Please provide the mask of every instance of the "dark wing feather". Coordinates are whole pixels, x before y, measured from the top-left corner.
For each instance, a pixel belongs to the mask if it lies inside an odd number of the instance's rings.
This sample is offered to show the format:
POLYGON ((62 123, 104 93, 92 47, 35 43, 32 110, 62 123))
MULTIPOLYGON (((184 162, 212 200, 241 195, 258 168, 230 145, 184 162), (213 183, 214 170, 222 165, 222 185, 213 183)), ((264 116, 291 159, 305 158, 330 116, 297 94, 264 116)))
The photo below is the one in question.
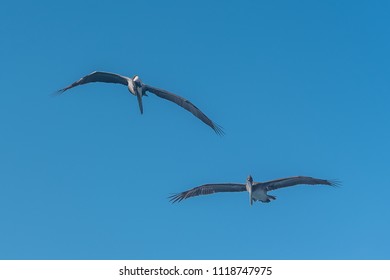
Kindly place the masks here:
POLYGON ((294 176, 296 177, 291 177, 273 180, 271 181, 260 183, 256 183, 254 184, 254 188, 261 187, 259 188, 264 188, 267 190, 265 191, 270 191, 281 188, 293 186, 301 184, 308 185, 321 185, 338 186, 339 182, 332 180, 326 180, 303 176, 294 176))
POLYGON ((242 184, 227 183, 223 184, 208 184, 202 185, 181 193, 175 194, 169 197, 172 203, 179 202, 185 199, 196 196, 212 194, 220 192, 239 192, 246 191, 246 187, 242 184))
POLYGON ((129 78, 116 74, 107 72, 100 72, 96 71, 82 78, 68 86, 62 89, 58 90, 58 93, 62 93, 69 89, 70 89, 79 85, 81 85, 93 82, 117 83, 119 84, 128 85, 128 80, 129 78))
POLYGON ((212 128, 217 134, 222 135, 224 134, 222 128, 211 120, 199 109, 193 104, 189 101, 179 96, 165 90, 156 88, 153 87, 148 85, 144 85, 144 90, 148 91, 152 93, 153 93, 159 97, 170 101, 175 103, 190 112, 194 115, 199 119, 212 128))

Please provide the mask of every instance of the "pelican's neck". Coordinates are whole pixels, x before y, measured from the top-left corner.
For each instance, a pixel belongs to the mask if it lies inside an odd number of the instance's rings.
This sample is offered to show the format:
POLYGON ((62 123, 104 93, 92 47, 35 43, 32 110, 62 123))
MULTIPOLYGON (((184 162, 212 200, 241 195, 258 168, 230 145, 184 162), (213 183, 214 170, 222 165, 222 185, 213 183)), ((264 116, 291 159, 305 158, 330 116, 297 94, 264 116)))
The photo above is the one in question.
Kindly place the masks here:
POLYGON ((254 204, 253 203, 252 194, 253 180, 251 176, 250 175, 247 179, 246 184, 246 190, 248 191, 249 195, 250 205, 254 204))
POLYGON ((250 194, 252 191, 252 182, 248 180, 247 180, 246 185, 246 189, 250 194))
POLYGON ((252 194, 252 182, 249 180, 247 180, 246 185, 246 190, 247 190, 249 194, 249 197, 250 205, 254 204, 253 203, 252 194))
POLYGON ((246 187, 247 191, 251 193, 252 192, 253 180, 251 176, 249 175, 247 178, 246 183, 246 187))

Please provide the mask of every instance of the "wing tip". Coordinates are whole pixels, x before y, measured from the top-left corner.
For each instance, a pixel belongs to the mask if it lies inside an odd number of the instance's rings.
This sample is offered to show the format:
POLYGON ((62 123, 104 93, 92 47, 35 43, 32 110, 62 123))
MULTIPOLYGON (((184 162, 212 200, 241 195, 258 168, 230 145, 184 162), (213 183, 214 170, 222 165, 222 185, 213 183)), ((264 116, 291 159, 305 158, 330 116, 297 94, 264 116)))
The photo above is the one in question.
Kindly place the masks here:
POLYGON ((51 93, 50 96, 54 97, 59 96, 67 90, 65 87, 64 89, 60 89, 56 91, 51 93))
POLYGON ((173 194, 168 197, 170 203, 171 202, 173 204, 177 202, 179 202, 183 200, 184 198, 182 193, 176 193, 178 194, 173 194))
POLYGON ((328 180, 326 181, 330 184, 327 184, 333 187, 336 187, 337 188, 342 186, 342 182, 340 180, 334 179, 330 179, 332 180, 328 180))
POLYGON ((222 136, 226 135, 225 134, 225 133, 222 126, 219 125, 215 123, 212 123, 212 126, 211 126, 214 131, 215 131, 217 135, 222 136))

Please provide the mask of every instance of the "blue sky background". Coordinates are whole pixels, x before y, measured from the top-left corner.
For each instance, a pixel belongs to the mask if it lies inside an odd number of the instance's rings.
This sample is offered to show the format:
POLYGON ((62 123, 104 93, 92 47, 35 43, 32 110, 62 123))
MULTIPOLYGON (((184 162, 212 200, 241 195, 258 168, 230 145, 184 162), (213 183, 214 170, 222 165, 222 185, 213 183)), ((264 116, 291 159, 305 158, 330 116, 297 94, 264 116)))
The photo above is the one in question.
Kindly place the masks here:
POLYGON ((82 1, 9 1, 0 8, 0 82, 0 259, 390 259, 390 179, 389 84, 390 64, 389 1, 213 1, 191 1, 82 1), (341 188, 303 186, 273 191, 278 199, 268 204, 257 203, 250 207, 247 193, 219 194, 194 198, 172 206, 167 199, 168 195, 206 183, 243 182, 250 173, 257 182, 289 176, 302 175, 343 181, 341 188), (121 85, 91 84, 75 88, 60 97, 52 98, 49 94, 95 70, 114 72, 130 76, 138 74, 145 83, 169 90, 189 99, 224 128, 226 135, 220 138, 208 127, 180 107, 152 95, 144 98, 144 115, 140 115, 136 99, 121 85))

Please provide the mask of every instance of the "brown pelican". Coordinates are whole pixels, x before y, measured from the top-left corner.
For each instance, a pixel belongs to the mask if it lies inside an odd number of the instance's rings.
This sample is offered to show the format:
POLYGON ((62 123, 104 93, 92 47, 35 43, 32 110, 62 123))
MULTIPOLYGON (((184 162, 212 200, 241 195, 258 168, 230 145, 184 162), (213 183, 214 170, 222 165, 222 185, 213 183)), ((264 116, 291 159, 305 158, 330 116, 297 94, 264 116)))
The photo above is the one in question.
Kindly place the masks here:
POLYGON ((179 202, 185 199, 196 196, 211 194, 219 192, 239 192, 248 191, 249 195, 250 205, 252 205, 254 201, 260 201, 264 203, 268 203, 277 198, 274 196, 268 195, 267 192, 281 188, 302 184, 311 185, 322 185, 337 186, 339 182, 326 180, 303 176, 298 176, 278 179, 266 182, 254 182, 251 176, 249 175, 246 180, 246 184, 233 183, 211 184, 207 184, 199 186, 181 193, 175 194, 169 197, 172 203, 179 202))
POLYGON ((62 89, 58 90, 58 95, 74 87, 85 84, 93 82, 118 83, 124 85, 128 87, 129 92, 137 97, 140 110, 141 114, 143 114, 142 96, 147 96, 146 91, 150 92, 156 95, 161 98, 168 100, 175 103, 190 112, 202 121, 209 126, 218 134, 222 135, 223 131, 221 127, 212 121, 201 111, 193 104, 189 101, 179 96, 162 89, 157 88, 144 84, 140 79, 138 75, 136 75, 132 78, 112 73, 95 71, 90 74, 82 78, 68 86, 62 89))

